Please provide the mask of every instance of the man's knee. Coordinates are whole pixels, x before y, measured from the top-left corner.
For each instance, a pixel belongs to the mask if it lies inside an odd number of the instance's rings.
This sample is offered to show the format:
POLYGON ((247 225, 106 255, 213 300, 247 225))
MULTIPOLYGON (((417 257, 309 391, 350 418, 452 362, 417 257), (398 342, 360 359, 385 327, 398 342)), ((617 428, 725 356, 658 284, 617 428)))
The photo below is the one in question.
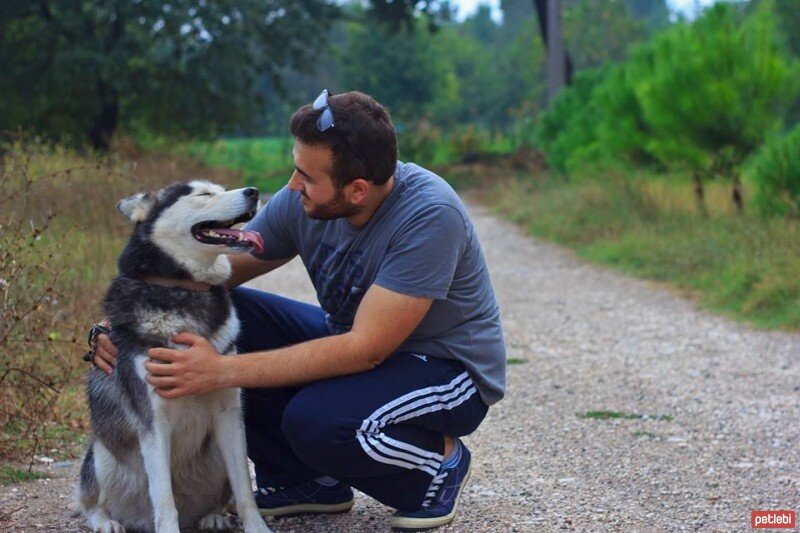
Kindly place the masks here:
POLYGON ((337 473, 336 465, 340 462, 355 438, 355 428, 350 427, 335 415, 331 405, 302 390, 288 404, 284 412, 281 427, 283 433, 293 450, 301 460, 315 469, 329 473, 337 473))

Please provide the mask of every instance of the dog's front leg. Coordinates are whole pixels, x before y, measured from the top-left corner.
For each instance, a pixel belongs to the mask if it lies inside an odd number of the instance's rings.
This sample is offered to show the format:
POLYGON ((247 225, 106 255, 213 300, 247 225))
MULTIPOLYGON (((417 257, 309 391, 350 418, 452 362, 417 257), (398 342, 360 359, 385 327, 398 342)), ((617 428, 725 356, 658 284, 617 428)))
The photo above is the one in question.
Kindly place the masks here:
POLYGON ((170 445, 171 433, 169 424, 160 399, 153 400, 153 417, 151 427, 141 432, 139 436, 146 474, 148 479, 149 494, 154 512, 154 528, 157 533, 179 533, 179 526, 178 515, 173 495, 171 479, 171 449, 170 445))
POLYGON ((247 463, 247 457, 244 428, 241 413, 239 389, 229 389, 221 392, 220 397, 220 407, 214 420, 214 438, 221 452, 235 500, 238 515, 242 519, 243 527, 247 533, 267 533, 271 531, 267 526, 258 511, 253 494, 247 463))

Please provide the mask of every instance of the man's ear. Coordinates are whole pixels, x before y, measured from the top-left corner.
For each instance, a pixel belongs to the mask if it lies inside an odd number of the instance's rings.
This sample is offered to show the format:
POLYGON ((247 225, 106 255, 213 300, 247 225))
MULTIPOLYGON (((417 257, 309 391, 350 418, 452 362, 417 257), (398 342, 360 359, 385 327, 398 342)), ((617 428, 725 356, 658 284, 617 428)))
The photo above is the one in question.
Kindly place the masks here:
POLYGON ((156 195, 149 193, 139 193, 122 200, 117 204, 117 209, 132 222, 137 223, 143 221, 148 215, 152 209, 156 204, 156 195))
POLYGON ((349 184, 350 188, 349 193, 349 201, 356 204, 360 204, 366 198, 370 188, 371 183, 364 179, 359 178, 354 180, 349 184))

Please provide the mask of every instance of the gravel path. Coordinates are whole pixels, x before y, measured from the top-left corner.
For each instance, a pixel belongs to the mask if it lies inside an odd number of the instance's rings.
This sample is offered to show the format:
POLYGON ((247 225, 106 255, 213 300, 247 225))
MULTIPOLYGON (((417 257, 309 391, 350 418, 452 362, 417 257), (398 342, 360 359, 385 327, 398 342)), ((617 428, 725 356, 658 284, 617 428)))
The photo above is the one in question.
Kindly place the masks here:
MULTIPOLYGON (((465 441, 474 453, 474 477, 464 493, 456 522, 441 531, 749 531, 750 509, 800 509, 800 361, 800 335, 756 331, 697 310, 693 304, 661 288, 582 263, 563 249, 527 239, 518 229, 489 215, 483 207, 470 205, 483 244, 502 311, 509 348, 508 396, 491 410, 483 426, 465 441), (593 411, 612 411, 628 418, 603 419, 578 416, 593 411)), ((52 479, 0 489, 0 509, 6 512, 25 506, 0 524, 0 529, 80 531, 81 520, 70 517, 69 502, 77 467, 52 468, 52 479)), ((286 518, 271 523, 275 531, 363 532, 386 531, 391 510, 360 494, 353 512, 335 517, 286 518)), ((311 302, 314 298, 301 264, 297 262, 257 282, 258 286, 311 302)))

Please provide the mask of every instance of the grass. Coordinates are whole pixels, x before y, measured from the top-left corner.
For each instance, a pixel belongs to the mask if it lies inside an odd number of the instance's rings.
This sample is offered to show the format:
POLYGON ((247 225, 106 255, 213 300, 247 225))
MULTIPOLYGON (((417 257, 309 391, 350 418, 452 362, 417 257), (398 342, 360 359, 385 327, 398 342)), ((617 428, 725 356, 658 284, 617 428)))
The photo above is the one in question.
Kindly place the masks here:
POLYGON ((580 413, 576 413, 577 418, 602 420, 623 419, 644 419, 662 421, 672 421, 673 417, 669 415, 645 415, 633 413, 626 413, 617 411, 603 410, 593 410, 580 413))
POLYGON ((497 212, 525 228, 530 234, 570 246, 583 258, 641 277, 666 282, 698 300, 704 308, 742 320, 756 327, 800 330, 800 256, 796 253, 800 242, 800 221, 780 218, 762 218, 747 212, 743 215, 735 214, 729 201, 729 187, 723 183, 710 183, 707 188, 708 219, 696 214, 689 178, 681 175, 654 177, 645 173, 610 170, 586 178, 568 181, 541 174, 499 180, 485 197, 497 212))
POLYGON ((46 478, 47 476, 39 472, 27 469, 22 469, 6 466, 2 466, 0 469, 0 486, 2 486, 14 484, 46 478))

